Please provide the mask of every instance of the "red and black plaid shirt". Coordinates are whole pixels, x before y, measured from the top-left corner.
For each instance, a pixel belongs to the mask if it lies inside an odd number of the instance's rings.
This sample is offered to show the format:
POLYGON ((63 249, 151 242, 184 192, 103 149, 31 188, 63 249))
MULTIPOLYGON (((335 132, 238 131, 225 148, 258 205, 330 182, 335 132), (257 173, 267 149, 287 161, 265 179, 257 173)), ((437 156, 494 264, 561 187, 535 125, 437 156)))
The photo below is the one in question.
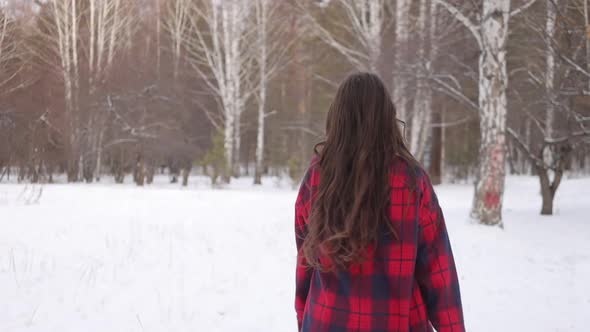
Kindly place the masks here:
POLYGON ((296 274, 296 306, 299 332, 343 332, 347 331, 370 332, 433 331, 433 327, 440 332, 465 332, 458 280, 450 244, 441 210, 429 179, 424 171, 398 159, 391 168, 390 183, 392 189, 390 211, 390 218, 397 230, 398 240, 385 232, 377 244, 368 250, 368 258, 365 262, 351 266, 346 271, 332 272, 321 272, 307 267, 301 249, 306 233, 306 227, 312 203, 313 192, 319 183, 319 170, 316 161, 312 161, 301 186, 296 204, 296 240, 298 251, 296 274))

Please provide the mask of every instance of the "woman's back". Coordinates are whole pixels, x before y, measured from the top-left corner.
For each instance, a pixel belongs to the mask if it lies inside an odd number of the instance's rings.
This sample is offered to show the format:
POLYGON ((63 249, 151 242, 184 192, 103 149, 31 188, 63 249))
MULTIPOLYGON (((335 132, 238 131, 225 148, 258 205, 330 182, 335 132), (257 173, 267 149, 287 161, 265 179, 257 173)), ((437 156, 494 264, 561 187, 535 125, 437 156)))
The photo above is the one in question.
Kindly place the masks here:
POLYGON ((327 114, 325 140, 316 146, 315 155, 302 184, 296 204, 297 274, 296 307, 300 330, 308 332, 339 332, 432 331, 432 324, 439 332, 464 330, 458 282, 449 242, 442 214, 428 177, 408 150, 397 122, 396 111, 384 83, 375 75, 370 73, 351 74, 340 86, 327 114))
MULTIPOLYGON (((323 272, 308 267, 303 256, 299 255, 297 270, 296 307, 301 331, 314 332, 331 331, 385 332, 400 331, 432 331, 431 322, 439 332, 450 331, 464 331, 460 296, 456 272, 442 214, 428 177, 422 169, 411 166, 400 158, 396 158, 390 170, 389 183, 391 188, 390 217, 396 231, 396 236, 385 227, 377 244, 367 248, 365 262, 350 265, 346 270, 323 272)), ((300 249, 305 236, 314 194, 320 180, 319 166, 315 158, 308 170, 300 189, 296 205, 296 224, 297 244, 300 249)))

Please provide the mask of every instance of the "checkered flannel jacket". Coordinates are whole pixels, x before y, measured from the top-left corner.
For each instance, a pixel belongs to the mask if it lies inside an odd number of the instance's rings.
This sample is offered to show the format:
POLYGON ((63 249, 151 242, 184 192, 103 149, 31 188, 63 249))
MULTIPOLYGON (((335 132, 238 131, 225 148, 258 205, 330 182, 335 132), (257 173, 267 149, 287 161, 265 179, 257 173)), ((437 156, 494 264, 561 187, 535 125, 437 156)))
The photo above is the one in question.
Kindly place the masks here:
POLYGON ((312 203, 313 192, 319 183, 319 171, 315 157, 303 180, 296 203, 295 231, 298 254, 296 273, 296 308, 299 331, 304 332, 403 332, 433 331, 433 327, 439 332, 465 332, 458 280, 450 244, 443 216, 429 178, 423 170, 412 166, 398 158, 391 167, 390 182, 392 190, 390 210, 390 219, 395 225, 398 239, 384 231, 378 244, 368 249, 368 259, 363 263, 350 266, 346 271, 322 272, 308 268, 301 248, 306 235, 306 226, 312 203))

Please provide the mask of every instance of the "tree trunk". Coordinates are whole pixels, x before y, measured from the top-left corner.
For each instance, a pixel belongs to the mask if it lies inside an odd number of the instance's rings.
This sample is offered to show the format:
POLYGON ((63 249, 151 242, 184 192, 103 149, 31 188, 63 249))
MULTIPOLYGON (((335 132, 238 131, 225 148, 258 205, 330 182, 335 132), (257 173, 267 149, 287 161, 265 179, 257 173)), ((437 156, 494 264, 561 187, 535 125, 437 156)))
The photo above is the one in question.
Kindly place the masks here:
POLYGON ((154 179, 155 168, 151 162, 147 168, 146 181, 147 184, 152 184, 154 179))
POLYGON ((182 186, 188 186, 188 182, 191 169, 189 165, 188 167, 184 167, 182 170, 182 186))
MULTIPOLYGON (((264 147, 265 121, 265 116, 266 90, 266 86, 261 86, 260 98, 258 114, 258 130, 257 135, 256 158, 255 167, 254 184, 261 184, 261 180, 263 168, 264 147)), ((263 85, 267 84, 264 81, 263 85)))
MULTIPOLYGON (((532 128, 532 122, 529 116, 525 121, 525 141, 527 145, 527 146, 531 146, 532 128)), ((522 153, 519 154, 522 156, 523 163, 522 161, 522 166, 523 174, 530 175, 532 174, 532 166, 530 161, 525 155, 524 157, 522 153)))
POLYGON ((539 177, 540 181, 542 198, 542 204, 541 215, 553 215, 553 207, 554 193, 549 179, 548 170, 544 168, 537 167, 537 173, 539 177))
POLYGON ((95 180, 100 183, 102 169, 101 168, 102 164, 103 144, 104 130, 104 126, 101 128, 98 136, 96 149, 97 151, 95 170, 94 169, 95 176, 95 180))
POLYGON ((233 155, 234 149, 234 120, 233 107, 228 111, 226 111, 225 125, 224 134, 224 146, 226 161, 225 170, 223 175, 223 179, 225 183, 229 183, 231 178, 231 174, 233 170, 233 165, 234 159, 233 155))
POLYGON ((420 44, 418 53, 419 63, 417 72, 418 74, 416 95, 414 99, 414 103, 412 119, 410 128, 411 134, 410 148, 413 155, 417 160, 424 161, 424 155, 429 133, 431 132, 432 114, 432 93, 428 84, 428 73, 431 60, 427 56, 426 50, 428 42, 431 42, 428 37, 428 31, 426 23, 428 17, 435 17, 430 15, 428 0, 421 0, 419 12, 418 25, 420 44))
MULTIPOLYGON (((442 183, 442 155, 443 149, 442 130, 443 130, 441 126, 437 126, 432 129, 432 141, 430 161, 430 177, 433 184, 437 185, 442 183)), ((436 123, 442 123, 440 112, 433 112, 433 121, 436 123)))
POLYGON ((479 163, 471 216, 483 224, 490 225, 502 225, 501 212, 505 181, 506 131, 506 116, 507 108, 506 91, 508 84, 506 57, 506 44, 508 36, 508 25, 510 9, 510 0, 492 0, 484 2, 483 15, 484 19, 480 27, 481 31, 482 47, 479 62, 479 96, 480 118, 480 142, 479 163))
POLYGON ((557 168, 556 168, 553 181, 550 180, 549 173, 549 169, 540 167, 536 168, 540 180, 542 197, 542 204, 541 215, 553 215, 554 198, 558 188, 561 182, 565 168, 566 162, 567 157, 561 156, 565 159, 560 159, 560 162, 557 163, 557 168))
POLYGON ((258 3, 256 8, 258 44, 259 52, 258 56, 259 78, 258 122, 257 140, 255 156, 256 155, 255 165, 254 184, 261 184, 261 180, 263 167, 264 149, 265 125, 265 114, 267 91, 268 76, 267 69, 268 53, 267 51, 268 35, 267 31, 268 11, 269 0, 263 0, 258 3))
POLYGON ((545 130, 545 137, 549 138, 553 138, 553 130, 556 99, 556 95, 554 87, 555 73, 556 66, 555 55, 553 49, 553 41, 555 33, 555 28, 557 12, 556 8, 559 4, 559 0, 547 0, 546 4, 547 8, 547 16, 545 33, 546 35, 546 63, 545 86, 547 102, 546 103, 545 130))
MULTIPOLYGON (((588 6, 588 2, 587 0, 583 0, 584 19, 586 30, 587 28, 587 37, 585 38, 586 58, 586 66, 588 71, 590 72, 590 20, 589 15, 590 15, 588 6)), ((590 93, 590 78, 588 78, 588 93, 590 93)))
POLYGON ((381 55, 382 30, 384 19, 383 11, 384 5, 381 1, 375 0, 366 0, 361 5, 363 16, 361 19, 364 24, 366 31, 368 47, 369 69, 374 72, 378 72, 379 68, 378 67, 381 55), (366 10, 370 11, 367 13, 364 11, 366 10))
POLYGON ((397 0, 396 13, 396 27, 395 29, 396 35, 395 70, 393 80, 393 92, 394 100, 397 111, 397 118, 403 121, 407 121, 407 110, 406 81, 402 74, 403 69, 406 64, 408 43, 410 26, 409 22, 411 2, 410 0, 397 0))
POLYGON ((135 183, 139 186, 144 186, 145 182, 146 174, 145 170, 144 159, 142 155, 139 155, 137 159, 135 166, 134 173, 134 177, 135 183))
POLYGON ((241 134, 242 136, 241 129, 241 111, 237 109, 236 113, 234 134, 235 132, 234 145, 234 157, 232 175, 237 178, 241 176, 241 134))

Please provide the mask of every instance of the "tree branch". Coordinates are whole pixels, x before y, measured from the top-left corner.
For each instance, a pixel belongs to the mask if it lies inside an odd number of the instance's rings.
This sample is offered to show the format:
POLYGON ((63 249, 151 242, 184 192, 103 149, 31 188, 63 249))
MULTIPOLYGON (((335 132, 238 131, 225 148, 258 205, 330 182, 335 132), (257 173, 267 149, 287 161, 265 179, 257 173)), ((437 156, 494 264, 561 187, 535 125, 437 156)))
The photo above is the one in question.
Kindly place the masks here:
POLYGON ((483 48, 483 45, 481 35, 479 31, 479 27, 474 23, 467 17, 458 9, 444 0, 432 0, 443 7, 453 16, 460 22, 468 29, 469 29, 473 36, 476 40, 480 48, 483 48))
POLYGON ((526 154, 528 158, 538 166, 542 167, 544 164, 542 160, 533 153, 531 152, 529 148, 512 128, 507 128, 507 132, 509 137, 511 137, 516 144, 517 147, 526 154))
POLYGON ((516 16, 524 11, 534 4, 537 0, 530 0, 530 1, 526 3, 520 7, 514 10, 510 13, 510 17, 516 16))
POLYGON ((479 106, 471 100, 464 94, 460 91, 447 83, 436 77, 430 78, 436 83, 443 87, 443 92, 444 92, 451 97, 456 100, 469 106, 474 110, 478 112, 480 111, 479 106))

